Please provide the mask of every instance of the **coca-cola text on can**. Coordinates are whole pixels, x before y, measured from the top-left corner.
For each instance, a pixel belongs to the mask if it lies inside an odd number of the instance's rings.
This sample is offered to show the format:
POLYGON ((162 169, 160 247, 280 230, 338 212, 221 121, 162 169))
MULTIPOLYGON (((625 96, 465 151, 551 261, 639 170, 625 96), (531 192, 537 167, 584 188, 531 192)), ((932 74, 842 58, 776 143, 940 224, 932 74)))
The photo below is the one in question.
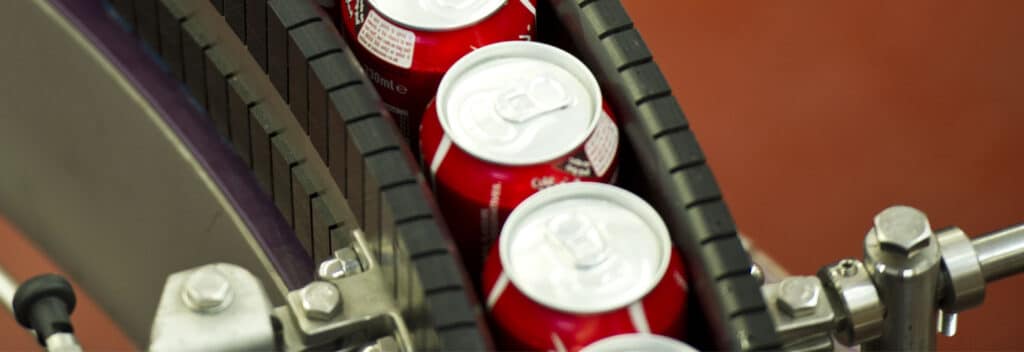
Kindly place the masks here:
POLYGON ((576 351, 606 337, 629 333, 656 334, 678 338, 682 335, 688 289, 681 257, 670 241, 667 227, 652 207, 635 195, 618 187, 600 183, 581 182, 558 185, 541 191, 526 200, 512 212, 485 266, 482 281, 487 310, 497 328, 500 347, 512 349, 576 351))
POLYGON ((441 82, 436 100, 429 105, 420 132, 422 159, 433 181, 438 201, 464 259, 468 273, 478 274, 487 251, 499 232, 503 221, 516 205, 540 189, 564 182, 581 181, 610 182, 617 164, 619 137, 618 127, 603 105, 597 81, 582 62, 561 49, 535 42, 504 42, 487 46, 471 53, 456 63, 441 82))
POLYGON ((531 40, 535 30, 535 0, 343 0, 339 9, 343 25, 355 54, 362 64, 367 76, 375 86, 385 105, 395 119, 404 135, 412 141, 416 139, 419 120, 425 107, 433 96, 444 72, 457 60, 474 49, 496 42, 515 40, 531 40))

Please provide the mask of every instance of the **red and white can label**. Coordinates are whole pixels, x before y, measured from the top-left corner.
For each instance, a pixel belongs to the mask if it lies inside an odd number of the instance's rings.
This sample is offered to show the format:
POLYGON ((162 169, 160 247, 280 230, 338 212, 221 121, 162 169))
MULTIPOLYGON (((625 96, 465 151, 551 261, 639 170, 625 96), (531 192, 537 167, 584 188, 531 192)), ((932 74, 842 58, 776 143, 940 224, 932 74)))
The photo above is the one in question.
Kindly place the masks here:
POLYGON ((399 27, 383 19, 374 11, 370 11, 363 26, 359 31, 357 39, 368 51, 384 61, 399 67, 409 69, 412 65, 416 40, 416 36, 414 32, 399 27))
POLYGON ((596 174, 596 177, 603 177, 608 171, 613 163, 617 154, 619 139, 619 133, 618 128, 605 111, 602 111, 600 119, 593 133, 584 146, 584 150, 591 167, 596 174))
POLYGON ((345 9, 349 17, 352 21, 356 27, 361 26, 365 19, 366 9, 366 0, 344 0, 345 4, 345 9))
POLYGON ((474 49, 498 42, 532 38, 535 26, 535 0, 338 0, 342 27, 356 57, 364 67, 364 71, 376 88, 384 105, 398 124, 403 135, 411 141, 411 146, 416 149, 417 129, 425 108, 435 93, 441 78, 454 62, 474 49))

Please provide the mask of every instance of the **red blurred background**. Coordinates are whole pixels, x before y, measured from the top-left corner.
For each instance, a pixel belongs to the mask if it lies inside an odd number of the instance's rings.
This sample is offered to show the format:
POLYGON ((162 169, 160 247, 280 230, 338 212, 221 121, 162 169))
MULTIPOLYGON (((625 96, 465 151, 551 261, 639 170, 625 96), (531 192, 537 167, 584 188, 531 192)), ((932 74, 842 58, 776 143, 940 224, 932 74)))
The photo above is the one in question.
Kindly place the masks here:
MULTIPOLYGON (((935 227, 957 225, 973 236, 1024 221, 1024 194, 1019 185, 1024 169, 1020 161, 1024 128, 1024 26, 1019 25, 1024 1, 967 1, 751 2, 740 6, 718 1, 683 1, 623 0, 684 108, 716 174, 741 230, 795 274, 811 274, 823 265, 845 257, 861 257, 863 237, 875 212, 898 202, 925 210, 935 227)), ((1024 287, 1022 277, 989 285, 985 305, 960 316, 960 332, 955 338, 939 338, 939 348, 947 350, 1019 350, 1014 328, 1024 310, 1014 299, 1024 287)), ((0 264, 20 280, 55 268, 7 223, 0 222, 0 264)), ((77 333, 86 348, 106 350, 133 349, 86 296, 74 316, 77 333)), ((35 349, 34 341, 7 315, 0 317, 0 350, 35 349)))

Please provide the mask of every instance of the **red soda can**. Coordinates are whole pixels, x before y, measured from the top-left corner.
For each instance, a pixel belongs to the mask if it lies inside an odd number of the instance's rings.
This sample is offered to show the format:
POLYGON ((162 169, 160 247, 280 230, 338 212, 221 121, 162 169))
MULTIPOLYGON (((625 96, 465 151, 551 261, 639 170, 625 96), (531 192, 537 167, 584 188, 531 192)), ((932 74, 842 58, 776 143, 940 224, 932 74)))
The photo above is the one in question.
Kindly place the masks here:
POLYGON ((514 40, 531 40, 535 30, 535 0, 344 0, 340 7, 342 22, 356 56, 363 65, 365 73, 374 84, 386 107, 390 111, 406 138, 414 140, 424 108, 433 96, 444 73, 457 60, 474 49, 496 42, 514 40))
POLYGON ((509 349, 576 351, 606 337, 630 333, 656 334, 677 338, 683 333, 687 289, 681 257, 670 241, 667 227, 653 208, 636 195, 615 186, 599 183, 579 182, 554 186, 536 193, 514 210, 503 228, 498 242, 485 264, 482 283, 488 311, 498 329, 499 343, 509 349))
POLYGON ((597 81, 582 62, 561 49, 536 42, 515 41, 494 44, 475 50, 453 65, 440 84, 437 98, 428 106, 420 132, 422 160, 430 172, 439 204, 444 214, 470 274, 477 278, 490 245, 497 236, 504 220, 516 205, 542 188, 561 183, 575 181, 610 182, 616 166, 619 137, 618 127, 602 106, 602 97, 597 81))
POLYGON ((699 352, 696 348, 677 340, 663 336, 648 334, 622 334, 600 340, 585 347, 579 352, 611 352, 634 351, 657 352, 699 352))

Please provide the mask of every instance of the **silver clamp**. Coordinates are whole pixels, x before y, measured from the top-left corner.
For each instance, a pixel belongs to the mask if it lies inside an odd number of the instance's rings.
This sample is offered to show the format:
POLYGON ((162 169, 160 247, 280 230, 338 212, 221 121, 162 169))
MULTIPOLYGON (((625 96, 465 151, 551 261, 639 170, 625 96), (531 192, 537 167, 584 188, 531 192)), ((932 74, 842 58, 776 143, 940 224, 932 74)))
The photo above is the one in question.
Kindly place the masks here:
POLYGON ((260 281, 245 269, 234 264, 216 263, 172 274, 167 279, 152 326, 149 351, 232 351, 271 350, 275 348, 274 330, 270 318, 272 305, 260 281))
POLYGON ((862 344, 861 350, 930 350, 935 348, 935 325, 946 337, 956 333, 958 313, 983 303, 986 283, 1024 272, 1024 224, 1003 229, 972 240, 959 228, 949 228, 933 232, 926 214, 916 209, 904 206, 892 206, 877 214, 864 242, 864 260, 846 259, 822 268, 817 274, 828 300, 817 299, 815 282, 802 277, 788 278, 779 284, 764 284, 762 291, 784 348, 804 350, 823 347, 822 329, 828 328, 838 342, 848 346, 862 344), (824 301, 830 303, 830 309, 819 307, 824 301))
POLYGON ((975 249, 966 233, 955 227, 941 230, 936 234, 941 252, 941 260, 943 268, 946 274, 940 301, 940 308, 945 312, 959 312, 980 305, 984 300, 986 282, 975 249))
POLYGON ((861 261, 854 259, 845 259, 831 265, 824 267, 818 272, 818 276, 823 282, 833 304, 833 308, 838 312, 837 326, 834 335, 839 342, 847 346, 854 346, 881 336, 885 309, 881 302, 877 289, 872 281, 866 268, 861 261))
POLYGON ((293 351, 321 349, 368 352, 398 352, 412 349, 412 338, 398 303, 392 295, 384 293, 393 292, 395 283, 387 282, 386 269, 379 267, 365 246, 365 236, 360 230, 353 230, 350 245, 342 248, 318 267, 319 279, 286 295, 286 305, 274 309, 260 281, 243 268, 232 264, 211 264, 173 274, 168 277, 154 320, 149 350, 216 350, 220 351, 279 350, 293 351))
POLYGON ((958 313, 967 309, 978 306, 984 301, 986 281, 979 262, 977 253, 970 239, 965 232, 956 227, 941 230, 936 233, 941 254, 941 263, 944 274, 944 283, 941 287, 939 306, 940 312, 937 329, 945 336, 954 336, 956 332, 958 313))
POLYGON ((768 310, 773 319, 778 333, 784 342, 784 349, 789 350, 818 351, 832 350, 832 342, 830 334, 834 327, 836 316, 825 294, 820 280, 813 276, 798 276, 786 278, 777 283, 764 284, 761 289, 767 304, 768 310))
POLYGON ((352 231, 355 239, 350 246, 338 250, 333 257, 322 262, 318 269, 319 279, 298 290, 289 293, 286 297, 287 305, 275 309, 273 313, 282 325, 283 342, 288 351, 363 345, 374 346, 380 350, 409 350, 412 345, 409 331, 398 304, 391 295, 381 293, 392 291, 391 283, 385 282, 385 274, 367 253, 361 231, 352 231))

